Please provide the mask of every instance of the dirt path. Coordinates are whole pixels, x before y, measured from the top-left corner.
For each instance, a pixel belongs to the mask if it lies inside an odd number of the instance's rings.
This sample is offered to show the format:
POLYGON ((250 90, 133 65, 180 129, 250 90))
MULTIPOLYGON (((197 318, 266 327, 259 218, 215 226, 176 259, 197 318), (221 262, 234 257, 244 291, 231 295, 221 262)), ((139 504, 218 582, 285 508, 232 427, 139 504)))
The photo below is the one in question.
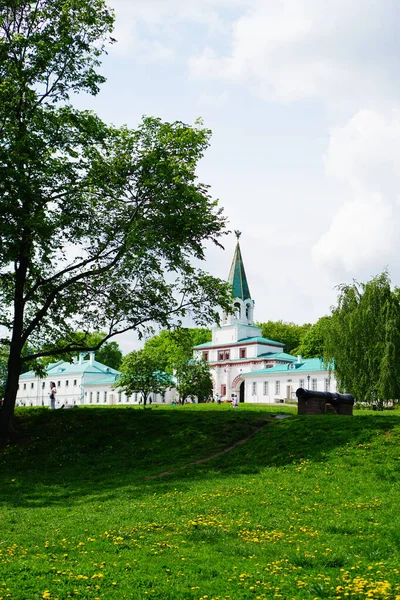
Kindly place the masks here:
POLYGON ((205 463, 214 459, 232 450, 236 447, 244 444, 252 437, 265 427, 266 425, 271 423, 273 421, 270 420, 266 421, 260 426, 254 429, 247 437, 240 440, 220 451, 214 454, 207 457, 190 462, 182 466, 169 470, 161 472, 157 474, 148 476, 143 478, 143 480, 150 480, 173 474, 179 471, 183 470, 189 466, 199 464, 205 463))

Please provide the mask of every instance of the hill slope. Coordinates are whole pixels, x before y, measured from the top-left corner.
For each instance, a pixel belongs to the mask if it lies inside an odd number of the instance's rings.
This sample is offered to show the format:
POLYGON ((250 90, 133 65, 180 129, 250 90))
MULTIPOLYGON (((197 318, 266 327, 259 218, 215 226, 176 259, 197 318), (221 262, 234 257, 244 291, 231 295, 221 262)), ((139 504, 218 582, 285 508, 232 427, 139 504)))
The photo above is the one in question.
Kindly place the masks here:
POLYGON ((0 451, 0 598, 24 599, 77 597, 90 599, 151 598, 395 598, 400 596, 400 518, 398 509, 400 470, 400 414, 393 412, 381 415, 357 413, 354 417, 304 416, 277 421, 271 408, 241 406, 237 411, 224 406, 161 407, 145 411, 132 408, 88 409, 57 411, 26 409, 17 413, 24 436, 20 443, 0 451), (212 456, 248 436, 247 442, 211 460, 195 465, 188 463, 212 456), (170 469, 178 469, 173 474, 147 479, 170 469))

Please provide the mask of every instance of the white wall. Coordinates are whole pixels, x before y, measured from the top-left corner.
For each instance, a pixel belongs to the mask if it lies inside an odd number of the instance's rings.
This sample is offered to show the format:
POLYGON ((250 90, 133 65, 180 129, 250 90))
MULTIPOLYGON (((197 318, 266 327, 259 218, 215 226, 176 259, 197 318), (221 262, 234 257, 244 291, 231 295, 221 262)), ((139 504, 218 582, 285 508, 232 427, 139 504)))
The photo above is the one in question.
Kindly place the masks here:
POLYGON ((319 372, 289 373, 272 373, 269 375, 260 375, 252 377, 249 375, 245 377, 245 402, 254 403, 275 403, 281 400, 297 400, 295 393, 300 386, 306 389, 314 389, 316 391, 324 391, 337 392, 336 381, 333 374, 329 375, 329 371, 317 371, 319 372), (264 382, 268 383, 268 389, 266 395, 264 392, 264 382), (329 389, 326 389, 326 382, 329 381, 329 389), (307 376, 310 375, 310 382, 309 387, 307 376), (313 379, 315 381, 314 388, 313 387, 313 379))
POLYGON ((81 381, 81 376, 76 375, 72 376, 65 376, 59 374, 43 380, 38 377, 20 379, 19 387, 17 395, 17 406, 50 406, 50 381, 55 381, 57 389, 57 405, 68 404, 79 404, 82 396, 81 381))
MULTIPOLYGON (((82 379, 81 375, 66 376, 59 373, 56 378, 54 375, 43 380, 38 377, 26 378, 20 380, 16 401, 17 406, 50 406, 50 381, 55 381, 57 389, 56 400, 56 408, 66 405, 97 405, 101 406, 108 405, 138 404, 141 398, 141 394, 132 394, 129 398, 124 392, 120 392, 111 385, 90 384, 81 386, 82 379)), ((175 389, 166 390, 165 399, 165 403, 172 403, 173 399, 178 397, 175 389)), ((151 394, 153 403, 163 403, 162 395, 158 394, 151 394)))

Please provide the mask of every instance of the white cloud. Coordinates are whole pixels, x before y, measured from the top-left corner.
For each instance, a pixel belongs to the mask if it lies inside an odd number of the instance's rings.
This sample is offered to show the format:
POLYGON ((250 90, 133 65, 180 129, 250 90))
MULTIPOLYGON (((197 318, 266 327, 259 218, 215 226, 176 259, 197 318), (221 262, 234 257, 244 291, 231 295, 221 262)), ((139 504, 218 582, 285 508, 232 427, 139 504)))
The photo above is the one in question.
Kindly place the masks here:
POLYGON ((169 60, 174 53, 174 49, 182 42, 182 27, 194 24, 205 26, 209 34, 217 34, 226 28, 227 24, 221 15, 221 11, 230 10, 240 7, 246 7, 252 0, 109 0, 109 5, 115 9, 116 19, 114 36, 118 40, 118 44, 112 48, 114 53, 121 54, 128 54, 134 52, 138 59, 145 57, 147 53, 154 54, 152 47, 156 43, 157 50, 154 57, 162 59, 165 55, 169 60))
MULTIPOLYGON (((398 0, 199 0, 107 0, 116 8, 117 24, 111 59, 117 75, 109 77, 113 87, 108 97, 113 99, 118 85, 118 103, 109 100, 105 109, 132 124, 139 114, 160 114, 162 118, 192 120, 200 111, 214 132, 211 146, 200 166, 201 179, 211 184, 213 196, 220 197, 230 221, 230 227, 243 229, 243 250, 251 289, 257 302, 257 318, 311 319, 325 313, 333 298, 332 286, 345 279, 370 277, 388 265, 392 275, 399 259, 399 196, 400 118, 394 107, 400 108, 399 72, 400 68, 400 25, 398 0), (319 288, 311 298, 303 283, 318 281, 319 288), (151 62, 146 69, 137 68, 137 62, 151 62), (165 72, 168 76, 161 80, 163 93, 159 93, 159 77, 165 72)), ((229 271, 231 257, 212 253, 207 268, 220 277, 229 271)))
POLYGON ((397 259, 400 248, 400 238, 398 234, 400 226, 400 113, 396 111, 386 114, 363 110, 358 113, 342 127, 335 128, 332 132, 325 163, 326 173, 344 183, 345 200, 335 216, 328 230, 323 235, 313 249, 313 258, 318 265, 331 271, 336 276, 350 276, 362 277, 374 275, 387 266, 398 275, 397 259))
POLYGON ((398 29, 398 8, 392 0, 352 0, 268 0, 254 0, 248 10, 233 23, 231 53, 220 57, 212 46, 207 47, 197 56, 188 60, 191 76, 202 78, 220 78, 249 85, 261 98, 286 102, 308 99, 350 103, 352 107, 368 106, 396 85, 400 56, 397 48, 396 33, 398 29))

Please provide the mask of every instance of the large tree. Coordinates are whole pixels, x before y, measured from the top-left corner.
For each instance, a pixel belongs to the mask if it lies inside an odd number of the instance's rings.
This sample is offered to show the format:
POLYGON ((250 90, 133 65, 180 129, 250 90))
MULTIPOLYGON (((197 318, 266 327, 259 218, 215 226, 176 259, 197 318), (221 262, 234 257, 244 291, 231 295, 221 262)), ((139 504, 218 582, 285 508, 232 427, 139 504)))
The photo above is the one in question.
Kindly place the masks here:
POLYGON ((167 389, 173 386, 173 381, 170 375, 160 370, 156 357, 151 353, 143 349, 139 351, 134 351, 126 355, 123 360, 121 367, 121 371, 122 375, 118 383, 117 387, 123 390, 129 395, 133 393, 140 393, 142 394, 144 408, 151 393, 156 394, 164 394, 167 389))
POLYGON ((382 409, 384 401, 398 399, 400 395, 400 293, 398 289, 392 290, 388 274, 385 272, 366 283, 343 284, 339 286, 339 294, 337 307, 333 311, 326 337, 326 362, 335 361, 335 374, 340 390, 352 393, 358 401, 377 405, 382 409))
POLYGON ((200 402, 212 396, 213 385, 209 365, 205 361, 192 359, 181 363, 177 366, 174 373, 176 380, 176 388, 179 395, 180 404, 184 404, 187 398, 194 399, 196 396, 200 402))
POLYGON ((0 416, 0 438, 6 437, 11 431, 19 375, 23 361, 59 354, 60 347, 22 357, 22 349, 29 339, 30 347, 43 348, 55 340, 66 340, 64 352, 78 351, 72 335, 75 331, 106 331, 105 342, 118 333, 134 328, 142 331, 149 324, 157 323, 164 327, 170 326, 191 310, 196 323, 202 325, 218 318, 217 305, 227 306, 229 296, 225 284, 192 266, 192 258, 203 259, 205 241, 217 243, 226 226, 220 210, 210 197, 208 187, 198 182, 194 171, 209 142, 210 132, 198 125, 191 127, 179 122, 170 124, 146 117, 136 131, 106 125, 92 112, 75 110, 70 102, 71 94, 82 92, 96 94, 103 79, 96 70, 113 26, 113 15, 102 0, 11 0, 0 4, 0 199, 0 324, 11 333, 0 341, 9 346, 5 401, 0 416))
POLYGON ((193 347, 206 342, 211 341, 211 330, 204 328, 180 328, 172 330, 162 330, 158 335, 154 336, 147 340, 144 347, 148 352, 152 352, 157 358, 158 362, 160 368, 172 374, 176 366, 189 361, 193 356, 193 347))

